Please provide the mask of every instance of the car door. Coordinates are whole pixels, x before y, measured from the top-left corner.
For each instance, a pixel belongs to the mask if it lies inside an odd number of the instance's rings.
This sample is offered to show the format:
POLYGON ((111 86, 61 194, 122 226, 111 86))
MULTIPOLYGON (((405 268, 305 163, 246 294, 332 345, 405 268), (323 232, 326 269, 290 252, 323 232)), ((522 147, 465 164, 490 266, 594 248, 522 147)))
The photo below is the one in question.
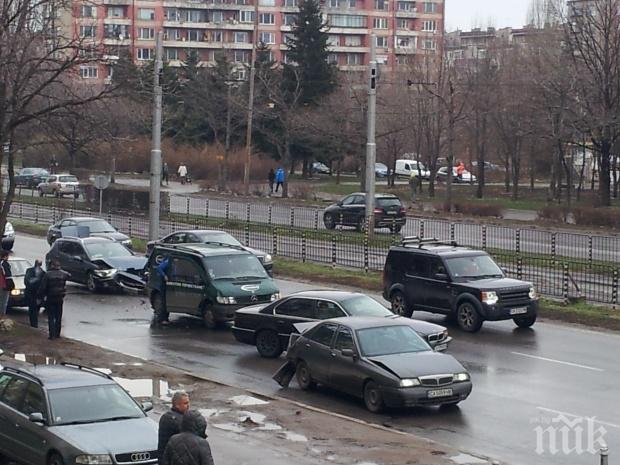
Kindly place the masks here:
POLYGON ((315 307, 316 303, 315 299, 292 297, 279 304, 275 309, 275 329, 281 337, 286 337, 296 331, 293 325, 296 323, 314 321, 316 317, 315 307))
POLYGON ((329 384, 329 368, 332 356, 331 349, 338 325, 334 323, 323 323, 313 330, 305 340, 305 346, 303 352, 303 359, 307 364, 313 379, 320 383, 329 384))
POLYGON ((342 350, 346 349, 353 350, 355 354, 360 354, 356 346, 351 329, 347 327, 340 325, 337 331, 333 347, 331 351, 331 356, 329 370, 329 384, 335 388, 344 392, 357 396, 361 396, 365 377, 360 365, 358 355, 354 357, 342 355, 342 350))
POLYGON ((451 310, 451 285, 448 273, 442 261, 439 257, 430 257, 430 264, 429 275, 427 279, 426 304, 427 309, 434 311, 438 311, 445 314, 451 310))
POLYGON ((59 225, 59 237, 78 237, 77 226, 77 222, 73 220, 63 220, 59 225))
POLYGON ((41 186, 41 190, 44 194, 48 194, 52 192, 52 187, 54 182, 55 183, 57 179, 57 176, 51 176, 46 179, 46 180, 41 186))
POLYGON ((178 244, 186 242, 185 240, 186 234, 187 233, 175 233, 165 238, 162 242, 169 244, 178 244))
POLYGON ((426 278, 428 274, 429 261, 428 257, 422 254, 414 253, 404 253, 404 281, 406 298, 409 306, 415 309, 424 308, 426 296, 426 278))
POLYGON ((89 272, 95 268, 82 244, 75 242, 72 245, 72 257, 74 262, 73 267, 75 271, 75 275, 76 279, 80 282, 86 282, 86 278, 89 272))
POLYGON ((82 264, 75 258, 79 252, 74 242, 66 240, 63 240, 58 243, 57 247, 58 253, 55 258, 59 261, 61 268, 70 275, 70 280, 76 282, 80 282, 80 268, 82 264))
POLYGON ((19 420, 20 415, 19 408, 25 395, 28 386, 27 380, 21 377, 9 375, 5 375, 8 379, 1 380, 6 383, 0 397, 0 444, 4 453, 10 457, 16 458, 21 457, 21 448, 19 442, 20 432, 21 424, 19 420))
POLYGON ((18 407, 20 415, 17 415, 16 421, 19 426, 15 431, 17 444, 21 451, 21 457, 23 457, 25 463, 36 465, 46 463, 46 459, 47 443, 50 436, 46 427, 42 424, 33 422, 29 420, 29 415, 33 413, 41 413, 46 422, 49 420, 44 393, 40 386, 31 381, 27 381, 26 393, 21 403, 18 407))
POLYGON ((360 219, 364 219, 366 215, 365 214, 365 196, 361 195, 356 195, 353 202, 351 209, 352 216, 349 224, 357 225, 360 219))
POLYGON ((199 315, 201 314, 201 306, 206 285, 207 285, 206 276, 202 268, 191 257, 180 257, 174 255, 170 257, 171 262, 166 271, 168 278, 166 290, 166 304, 169 312, 184 313, 199 315))
POLYGON ((355 195, 349 195, 343 199, 338 214, 337 223, 340 224, 349 225, 353 224, 353 212, 354 207, 355 195))

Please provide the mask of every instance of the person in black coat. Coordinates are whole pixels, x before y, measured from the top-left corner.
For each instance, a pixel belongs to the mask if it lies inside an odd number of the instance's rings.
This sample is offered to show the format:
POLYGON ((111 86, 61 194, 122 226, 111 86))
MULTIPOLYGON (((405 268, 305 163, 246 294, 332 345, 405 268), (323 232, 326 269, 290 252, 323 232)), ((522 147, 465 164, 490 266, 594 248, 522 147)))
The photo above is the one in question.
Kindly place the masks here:
POLYGON ((183 417, 181 427, 181 433, 173 436, 168 443, 163 455, 159 461, 159 465, 214 465, 210 446, 206 438, 207 421, 200 412, 189 410, 183 417))
POLYGON ((276 176, 273 168, 271 168, 268 174, 268 182, 271 195, 274 191, 274 187, 275 181, 276 176))
POLYGON ((46 309, 48 318, 49 339, 55 339, 60 337, 63 308, 64 299, 66 292, 66 280, 69 275, 65 271, 61 270, 58 261, 52 260, 47 272, 43 277, 38 292, 40 298, 44 299, 44 305, 46 309))
POLYGON ((9 252, 5 250, 1 250, 0 253, 0 319, 4 318, 6 314, 11 291, 14 289, 14 284, 12 277, 11 267, 9 261, 9 252))
POLYGON ((170 410, 161 416, 159 423, 158 438, 158 456, 162 457, 168 442, 172 436, 181 432, 181 424, 184 414, 189 410, 190 402, 188 394, 183 391, 178 391, 173 394, 172 401, 172 406, 170 410))
POLYGON ((34 266, 27 269, 25 275, 24 281, 25 285, 25 299, 29 309, 30 323, 31 327, 38 328, 38 316, 41 304, 41 302, 38 291, 45 274, 44 270, 42 268, 42 264, 41 260, 35 260, 34 266))

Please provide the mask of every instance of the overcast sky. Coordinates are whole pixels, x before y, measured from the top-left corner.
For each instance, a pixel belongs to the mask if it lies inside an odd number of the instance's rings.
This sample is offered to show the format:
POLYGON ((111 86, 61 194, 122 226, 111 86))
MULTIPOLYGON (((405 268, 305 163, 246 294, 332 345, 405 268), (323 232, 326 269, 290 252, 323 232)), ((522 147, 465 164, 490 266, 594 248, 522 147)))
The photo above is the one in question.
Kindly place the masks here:
POLYGON ((512 27, 521 27, 526 24, 527 10, 532 0, 446 0, 446 30, 451 31, 457 29, 468 30, 474 27, 484 27, 493 26, 498 28, 511 26, 512 27))

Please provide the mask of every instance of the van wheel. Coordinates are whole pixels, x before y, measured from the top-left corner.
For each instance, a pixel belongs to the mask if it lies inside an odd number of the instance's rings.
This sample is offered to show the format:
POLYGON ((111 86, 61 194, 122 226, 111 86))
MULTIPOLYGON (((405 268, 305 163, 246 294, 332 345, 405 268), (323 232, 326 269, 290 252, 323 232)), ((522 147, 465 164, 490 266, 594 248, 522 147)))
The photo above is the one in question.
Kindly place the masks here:
POLYGON ((64 462, 62 457, 57 453, 52 453, 54 454, 51 454, 47 461, 47 465, 64 465, 64 462))
POLYGON ((394 291, 390 297, 391 307, 392 311, 396 314, 404 317, 411 318, 413 313, 413 309, 409 306, 403 293, 399 291, 394 291))
POLYGON ((530 315, 518 317, 513 318, 514 323, 520 328, 529 328, 534 325, 535 321, 536 323, 537 316, 535 313, 534 315, 530 315))
POLYGON ((328 213, 324 215, 324 224, 326 228, 326 229, 331 230, 335 229, 336 225, 335 219, 334 218, 332 214, 328 213))
POLYGON ((464 331, 473 333, 479 331, 483 323, 483 320, 474 304, 469 301, 465 301, 458 306, 457 311, 457 321, 460 328, 464 331))
POLYGON ((211 308, 208 307, 203 310, 202 316, 203 324, 207 329, 214 329, 217 325, 217 323, 214 316, 213 311, 211 308))
POLYGON ((380 413, 384 407, 384 403, 382 394, 377 385, 374 381, 368 381, 364 387, 364 402, 368 410, 373 413, 380 413))
POLYGON ((283 351, 278 334, 274 331, 270 330, 262 330, 257 334, 256 341, 256 346, 257 350, 262 357, 269 358, 275 358, 279 356, 283 351))
POLYGON ((296 377, 298 384, 302 390, 310 390, 316 388, 316 382, 312 379, 310 371, 308 366, 305 361, 301 361, 297 364, 296 371, 296 377))

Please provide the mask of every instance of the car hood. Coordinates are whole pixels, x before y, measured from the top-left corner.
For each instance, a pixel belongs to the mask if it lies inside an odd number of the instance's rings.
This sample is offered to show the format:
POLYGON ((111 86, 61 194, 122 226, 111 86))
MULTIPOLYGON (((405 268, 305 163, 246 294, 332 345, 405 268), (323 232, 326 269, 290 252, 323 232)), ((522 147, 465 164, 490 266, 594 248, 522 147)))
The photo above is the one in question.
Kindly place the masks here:
POLYGON ((12 276, 12 279, 15 286, 15 289, 22 290, 26 289, 25 288, 25 285, 24 276, 12 276))
POLYGON ((431 375, 460 373, 466 371, 462 365, 451 355, 430 351, 425 352, 398 354, 367 357, 369 361, 402 379, 431 375))
POLYGON ((107 238, 113 240, 117 242, 121 242, 129 239, 129 237, 124 234, 117 231, 113 232, 97 233, 91 233, 90 236, 93 237, 102 237, 107 238))
POLYGON ((465 283, 459 283, 459 284, 480 290, 491 290, 498 291, 511 289, 531 287, 531 284, 527 282, 510 278, 490 278, 479 280, 469 281, 465 283))
POLYGON ((257 305, 245 307, 237 310, 236 311, 235 313, 250 314, 256 314, 269 305, 270 304, 259 304, 261 305, 257 305))
POLYGON ((253 294, 258 295, 265 295, 277 293, 280 291, 279 290, 271 278, 259 278, 261 279, 243 280, 235 280, 217 279, 212 281, 213 286, 222 294, 220 295, 238 297, 249 296, 253 294))
POLYGON ((118 454, 142 451, 152 451, 157 450, 158 435, 156 423, 148 417, 140 418, 108 422, 73 425, 62 425, 49 427, 49 431, 58 436, 78 449, 88 454, 118 454))
POLYGON ((120 271, 137 270, 143 270, 147 262, 147 258, 139 256, 132 256, 130 257, 115 257, 96 260, 94 262, 103 262, 111 267, 116 269, 120 271))
POLYGON ((267 254, 264 252, 260 250, 248 247, 244 247, 245 250, 260 258, 262 258, 266 256, 267 254))
POLYGON ((421 320, 409 319, 402 317, 400 317, 404 320, 408 320, 408 324, 420 335, 427 336, 433 334, 441 333, 447 329, 443 326, 421 320))

